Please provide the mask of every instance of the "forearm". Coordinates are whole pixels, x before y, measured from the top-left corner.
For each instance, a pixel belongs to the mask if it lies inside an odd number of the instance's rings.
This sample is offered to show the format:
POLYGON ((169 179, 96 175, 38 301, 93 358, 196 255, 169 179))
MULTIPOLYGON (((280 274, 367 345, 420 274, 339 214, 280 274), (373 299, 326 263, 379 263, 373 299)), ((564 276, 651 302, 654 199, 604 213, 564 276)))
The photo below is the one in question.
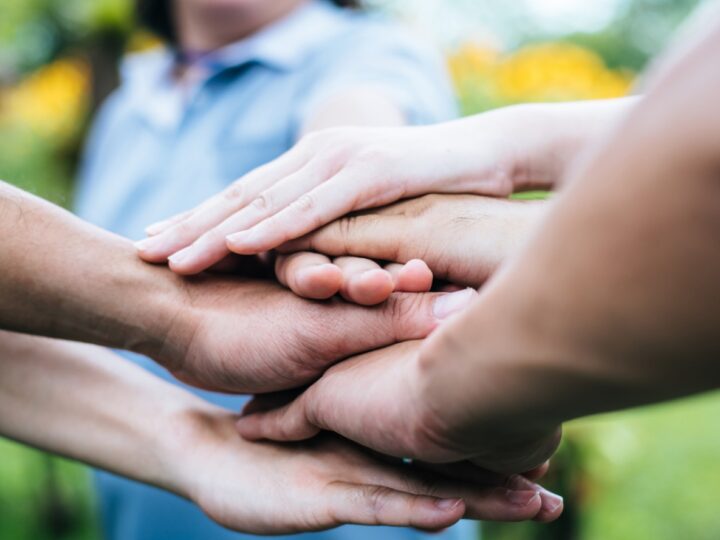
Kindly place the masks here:
MULTIPOLYGON (((484 175, 487 167, 486 150, 477 146, 478 135, 483 134, 482 145, 487 145, 486 133, 494 133, 506 148, 496 152, 497 156, 506 156, 497 162, 498 173, 506 176, 511 185, 507 192, 551 189, 565 176, 571 164, 586 147, 596 141, 636 105, 640 98, 631 97, 619 99, 561 103, 522 104, 499 109, 439 126, 438 131, 439 139, 454 140, 459 148, 466 148, 466 154, 462 159, 470 164, 477 160, 476 175, 484 175)), ((472 165, 467 172, 473 174, 472 165)))
POLYGON ((138 259, 130 242, 85 223, 63 210, 6 184, 0 182, 0 228, 3 254, 0 275, 0 328, 21 332, 89 342, 121 348, 149 350, 155 347, 171 322, 175 302, 181 299, 179 281, 165 270, 147 265, 138 259))
POLYGON ((475 361, 456 367, 455 379, 466 385, 464 391, 476 413, 477 424, 497 430, 545 429, 570 418, 673 398, 716 388, 720 382, 718 326, 720 298, 720 249, 716 234, 720 227, 719 159, 720 121, 711 105, 720 85, 720 71, 707 65, 712 57, 710 46, 693 70, 688 68, 672 85, 651 94, 582 165, 568 190, 559 196, 554 208, 527 246, 484 292, 480 301, 446 338, 447 350, 465 347, 462 336, 473 336, 483 346, 472 352, 475 361))
MULTIPOLYGON (((0 332, 0 410, 5 411, 0 417, 0 434, 122 475, 188 496, 193 472, 188 467, 191 452, 185 445, 195 437, 194 446, 200 445, 200 417, 217 415, 216 409, 189 394, 158 379, 101 348, 4 332, 0 332)), ((226 415, 231 430, 233 421, 226 415)))

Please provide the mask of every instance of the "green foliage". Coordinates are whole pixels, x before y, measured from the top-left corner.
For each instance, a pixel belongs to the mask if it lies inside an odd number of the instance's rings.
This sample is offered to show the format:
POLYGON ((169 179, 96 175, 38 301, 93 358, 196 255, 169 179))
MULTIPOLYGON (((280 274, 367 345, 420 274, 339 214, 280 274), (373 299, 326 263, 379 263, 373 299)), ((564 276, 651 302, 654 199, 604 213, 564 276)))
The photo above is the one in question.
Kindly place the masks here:
POLYGON ((30 70, 48 62, 71 48, 80 47, 99 35, 126 35, 132 28, 132 2, 127 0, 3 0, 2 15, 0 19, 0 77, 30 70))
POLYGON ((14 443, 0 439, 0 537, 4 540, 96 540, 99 535, 87 472, 80 466, 18 445, 14 443))

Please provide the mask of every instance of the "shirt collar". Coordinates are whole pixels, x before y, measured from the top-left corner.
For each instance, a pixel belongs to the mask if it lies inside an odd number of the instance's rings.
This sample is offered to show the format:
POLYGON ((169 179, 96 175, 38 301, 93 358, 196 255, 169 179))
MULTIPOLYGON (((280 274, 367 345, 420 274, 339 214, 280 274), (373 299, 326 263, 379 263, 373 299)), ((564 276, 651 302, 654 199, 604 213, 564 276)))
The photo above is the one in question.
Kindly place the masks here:
MULTIPOLYGON (((225 71, 255 62, 282 71, 289 71, 301 65, 308 56, 335 36, 345 32, 345 12, 324 0, 310 0, 286 16, 249 37, 226 46, 212 53, 211 68, 190 92, 192 94, 207 80, 225 71)), ((128 56, 121 66, 124 91, 139 112, 154 125, 167 128, 178 126, 187 100, 173 80, 173 71, 176 65, 176 56, 171 49, 162 48, 156 50, 128 56)))
MULTIPOLYGON (((300 65, 315 50, 333 37, 342 33, 344 28, 345 13, 325 0, 310 0, 283 18, 262 29, 249 37, 228 45, 207 55, 207 60, 214 74, 252 62, 256 62, 280 70, 290 70, 300 65)), ((141 90, 153 86, 169 83, 177 57, 171 49, 164 48, 149 52, 129 56, 123 63, 121 70, 123 81, 131 86, 141 90)))
POLYGON ((210 54, 213 63, 223 69, 228 69, 250 62, 256 62, 283 70, 289 70, 300 65, 307 56, 332 37, 342 32, 342 22, 345 15, 343 11, 324 0, 311 0, 298 8, 280 20, 264 28, 250 37, 226 46, 210 54))

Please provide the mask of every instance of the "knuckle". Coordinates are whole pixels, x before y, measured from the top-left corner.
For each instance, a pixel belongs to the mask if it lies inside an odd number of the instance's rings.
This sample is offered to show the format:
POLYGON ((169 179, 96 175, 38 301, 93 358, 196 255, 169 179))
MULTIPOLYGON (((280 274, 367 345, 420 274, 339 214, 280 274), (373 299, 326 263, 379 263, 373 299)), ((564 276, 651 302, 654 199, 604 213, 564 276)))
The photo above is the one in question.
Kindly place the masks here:
POLYGON ((246 187, 241 181, 237 181, 232 184, 225 190, 223 194, 226 201, 233 203, 241 203, 245 199, 246 187))
POLYGON ((384 308, 393 328, 396 340, 400 341, 406 339, 423 338, 430 328, 422 328, 417 322, 426 319, 422 316, 427 306, 428 298, 427 294, 417 293, 406 294, 393 294, 386 303, 384 308))
POLYGON ((273 199, 271 195, 267 192, 263 192, 254 199, 251 204, 254 209, 260 212, 265 213, 271 212, 273 208, 273 199))
POLYGON ((316 202, 313 196, 309 194, 304 194, 293 203, 293 208, 297 211, 304 214, 313 212, 317 207, 316 202))
POLYGON ((378 523, 388 502, 389 489, 381 486, 368 486, 365 490, 365 498, 370 512, 375 523, 378 523))

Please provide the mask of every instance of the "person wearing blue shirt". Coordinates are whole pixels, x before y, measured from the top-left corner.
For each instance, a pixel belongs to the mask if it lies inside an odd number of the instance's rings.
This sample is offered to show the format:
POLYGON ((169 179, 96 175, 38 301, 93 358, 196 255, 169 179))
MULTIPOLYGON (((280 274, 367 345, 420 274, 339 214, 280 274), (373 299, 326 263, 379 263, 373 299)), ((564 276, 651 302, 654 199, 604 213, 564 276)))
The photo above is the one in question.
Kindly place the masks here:
MULTIPOLYGON (((395 125, 431 123, 451 119, 456 113, 455 100, 440 58, 396 26, 375 15, 341 7, 348 3, 319 0, 190 0, 171 2, 140 0, 140 16, 169 41, 170 47, 134 55, 122 64, 122 85, 104 104, 95 121, 87 143, 76 195, 76 211, 82 218, 132 239, 141 239, 146 225, 197 205, 248 172, 286 152, 305 132, 341 125, 395 125)), ((165 492, 103 472, 96 473, 105 537, 109 540, 235 540, 251 536, 229 532, 212 522, 190 503, 165 492)), ((347 540, 372 537, 393 540, 424 538, 426 533, 411 530, 346 526, 330 531, 305 535, 309 538, 347 540)), ((247 398, 191 390, 231 410, 239 410, 247 398)), ((432 538, 464 540, 477 537, 473 524, 463 523, 432 538)), ((123 356, 168 380, 174 380, 151 360, 124 352, 123 356)))

